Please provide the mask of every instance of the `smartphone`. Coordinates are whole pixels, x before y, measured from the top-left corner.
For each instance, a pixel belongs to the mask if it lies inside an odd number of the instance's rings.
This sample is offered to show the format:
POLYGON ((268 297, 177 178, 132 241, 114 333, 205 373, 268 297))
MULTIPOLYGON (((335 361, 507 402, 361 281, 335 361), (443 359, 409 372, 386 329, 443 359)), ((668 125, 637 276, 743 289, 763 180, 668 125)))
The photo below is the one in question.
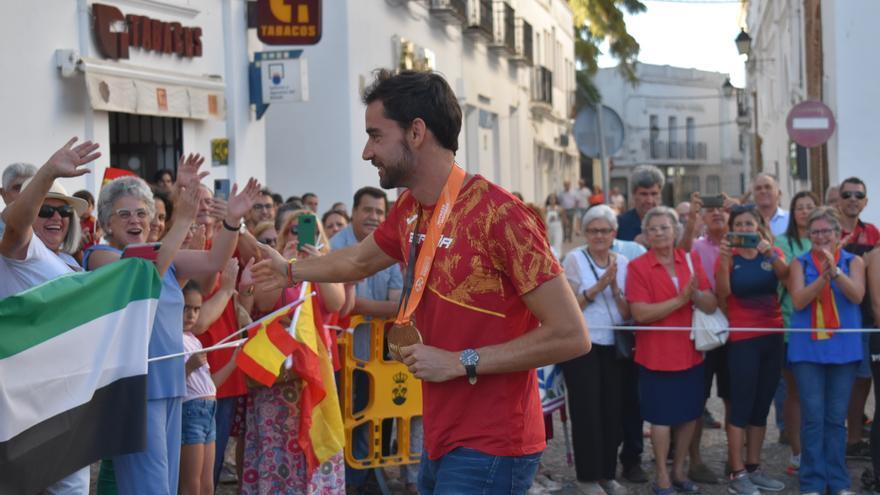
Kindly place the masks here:
POLYGON ((317 220, 315 215, 311 214, 307 214, 299 217, 298 226, 298 250, 302 250, 304 245, 310 244, 308 245, 316 246, 316 235, 317 229, 316 224, 317 220))
POLYGON ((214 184, 214 197, 226 201, 228 201, 231 189, 231 184, 229 179, 215 179, 214 184))
POLYGON ((723 207, 724 203, 724 197, 721 195, 716 195, 714 196, 701 196, 702 206, 705 208, 719 208, 723 207))
POLYGON ((756 248, 760 240, 758 233, 743 233, 731 232, 726 235, 726 237, 731 246, 735 248, 756 248))
POLYGON ((142 244, 132 244, 127 246, 123 251, 121 258, 139 258, 154 262, 156 261, 161 244, 162 243, 146 243, 142 244))

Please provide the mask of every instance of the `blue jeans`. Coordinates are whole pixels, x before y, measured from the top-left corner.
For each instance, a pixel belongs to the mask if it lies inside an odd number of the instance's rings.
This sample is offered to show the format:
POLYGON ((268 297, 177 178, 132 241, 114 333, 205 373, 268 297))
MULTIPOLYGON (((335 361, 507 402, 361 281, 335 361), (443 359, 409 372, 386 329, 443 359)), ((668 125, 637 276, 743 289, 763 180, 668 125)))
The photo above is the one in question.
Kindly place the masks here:
POLYGON ((460 447, 453 450, 437 460, 429 460, 427 450, 423 451, 417 489, 421 495, 498 495, 502 494, 525 495, 532 484, 540 462, 541 453, 516 457, 492 456, 472 449, 460 447))
POLYGON ((824 493, 829 490, 833 493, 850 488, 850 478, 845 461, 846 437, 845 423, 852 387, 856 377, 858 362, 843 364, 825 364, 802 362, 792 363, 792 370, 795 376, 800 397, 801 417, 801 437, 802 447, 801 464, 798 473, 801 493, 813 492, 824 493))
POLYGON ((219 477, 225 458, 225 453, 230 435, 235 414, 236 406, 239 397, 226 397, 217 399, 217 404, 215 418, 216 431, 215 432, 215 456, 213 476, 214 480, 214 487, 218 486, 219 477))

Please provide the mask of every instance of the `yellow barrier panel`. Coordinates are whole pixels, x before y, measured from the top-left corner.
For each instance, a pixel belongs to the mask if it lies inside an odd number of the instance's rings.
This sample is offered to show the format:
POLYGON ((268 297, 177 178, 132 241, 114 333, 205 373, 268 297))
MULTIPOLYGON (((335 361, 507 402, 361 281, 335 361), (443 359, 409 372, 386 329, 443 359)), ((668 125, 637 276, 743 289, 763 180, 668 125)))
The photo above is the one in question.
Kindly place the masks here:
POLYGON ((343 367, 341 379, 343 417, 346 437, 345 458, 349 466, 358 469, 365 469, 418 463, 422 452, 411 452, 410 446, 412 419, 422 416, 422 399, 421 382, 410 373, 404 364, 384 357, 386 331, 394 322, 390 320, 368 320, 360 315, 351 316, 350 327, 339 340, 343 359, 343 367), (366 407, 355 412, 353 400, 354 377, 356 372, 365 374, 369 378, 368 397, 366 407), (354 329, 365 325, 370 328, 369 361, 364 361, 356 356, 354 350, 354 329), (369 448, 366 458, 355 458, 353 448, 356 428, 358 434, 366 428, 369 448), (392 425, 393 419, 397 427, 397 449, 383 454, 383 437, 390 438, 392 425))

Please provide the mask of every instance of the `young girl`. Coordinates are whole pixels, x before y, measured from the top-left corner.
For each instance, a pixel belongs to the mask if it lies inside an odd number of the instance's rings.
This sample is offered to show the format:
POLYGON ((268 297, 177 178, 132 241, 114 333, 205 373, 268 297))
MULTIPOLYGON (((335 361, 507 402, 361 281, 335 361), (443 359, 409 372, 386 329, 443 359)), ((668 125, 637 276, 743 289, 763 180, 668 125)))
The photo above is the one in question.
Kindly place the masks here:
POLYGON ((185 369, 187 390, 182 407, 182 442, 180 466, 180 495, 210 495, 214 493, 213 474, 215 451, 215 439, 216 387, 220 386, 235 369, 235 358, 238 353, 238 348, 229 363, 212 375, 207 362, 207 354, 201 351, 203 346, 196 336, 204 331, 211 322, 217 318, 232 296, 238 269, 237 261, 232 258, 221 275, 220 290, 203 304, 203 297, 199 285, 192 281, 188 282, 183 289, 184 300, 183 325, 184 350, 187 354, 185 369))

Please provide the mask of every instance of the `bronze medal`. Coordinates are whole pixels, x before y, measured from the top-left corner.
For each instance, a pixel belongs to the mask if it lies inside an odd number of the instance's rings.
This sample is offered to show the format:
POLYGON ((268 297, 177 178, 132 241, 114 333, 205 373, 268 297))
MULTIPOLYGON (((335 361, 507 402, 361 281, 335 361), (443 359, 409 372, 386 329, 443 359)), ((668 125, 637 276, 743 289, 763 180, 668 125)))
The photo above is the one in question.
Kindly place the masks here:
POLYGON ((386 338, 390 354, 393 359, 402 362, 402 357, 400 354, 400 348, 416 344, 422 343, 421 335, 417 328, 411 323, 406 324, 395 324, 387 331, 386 338))

